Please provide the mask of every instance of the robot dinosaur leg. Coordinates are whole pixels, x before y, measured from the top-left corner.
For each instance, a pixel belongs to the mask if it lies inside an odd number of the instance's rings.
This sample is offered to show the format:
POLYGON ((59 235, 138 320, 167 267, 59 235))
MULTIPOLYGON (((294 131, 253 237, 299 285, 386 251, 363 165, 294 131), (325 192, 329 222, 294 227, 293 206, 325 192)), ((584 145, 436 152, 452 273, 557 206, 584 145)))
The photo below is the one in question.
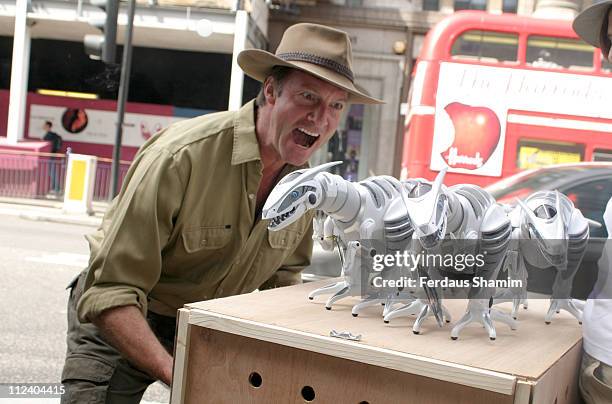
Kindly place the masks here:
POLYGON ((545 317, 545 323, 550 324, 555 313, 559 313, 561 310, 565 310, 571 314, 577 319, 580 324, 582 324, 582 311, 585 303, 575 299, 551 299, 551 303, 548 311, 545 317))
POLYGON ((333 303, 345 297, 350 294, 351 289, 352 289, 350 284, 346 283, 344 287, 338 291, 331 297, 327 300, 325 307, 327 310, 331 310, 333 303))
MULTIPOLYGON (((384 322, 388 324, 391 319, 400 317, 416 315, 421 313, 423 307, 427 306, 427 302, 421 299, 417 299, 409 303, 404 305, 394 310, 392 310, 384 316, 384 322)), ((442 305, 443 316, 446 323, 450 323, 452 320, 450 313, 444 305, 442 305)), ((429 311, 428 316, 434 314, 429 311)))
POLYGON ((337 301, 351 294, 351 293, 355 287, 359 287, 360 269, 359 267, 360 261, 357 257, 358 251, 362 245, 357 241, 352 241, 347 244, 347 249, 346 258, 344 264, 343 271, 345 278, 343 287, 336 291, 327 301, 325 306, 327 310, 331 310, 333 304, 337 301))
POLYGON ((426 303, 420 299, 416 299, 410 303, 403 305, 403 306, 391 311, 384 316, 384 322, 388 324, 391 319, 399 317, 415 315, 421 312, 423 306, 426 306, 426 303))
POLYGON ((581 325, 582 321, 582 309, 585 304, 570 297, 572 285, 577 266, 575 265, 576 268, 569 268, 564 271, 558 271, 553 286, 553 293, 550 306, 545 318, 545 323, 550 324, 555 313, 559 313, 562 309, 568 312, 576 318, 581 325))
POLYGON ((572 299, 571 298, 571 302, 578 310, 583 311, 584 311, 584 307, 586 303, 584 300, 572 299))
POLYGON ((497 289, 494 298, 494 305, 507 302, 512 302, 512 308, 511 315, 513 319, 517 320, 520 305, 522 304, 525 310, 528 308, 527 292, 527 271, 525 267, 524 261, 517 256, 515 251, 512 251, 507 254, 506 261, 504 262, 505 268, 508 274, 508 278, 514 280, 520 280, 521 287, 516 287, 497 289))
POLYGON ((352 311, 352 315, 353 317, 357 317, 362 310, 367 307, 378 305, 385 302, 385 300, 383 299, 371 299, 367 300, 364 300, 357 304, 353 306, 352 311))
POLYGON ((342 281, 324 286, 313 291, 309 293, 308 298, 309 300, 313 300, 316 296, 320 295, 329 294, 334 294, 341 290, 347 285, 347 281, 342 281))
POLYGON ((516 330, 518 325, 515 318, 510 314, 494 309, 493 308, 490 312, 490 319, 494 321, 501 322, 507 324, 512 330, 516 330))
POLYGON ((487 299, 471 299, 468 304, 467 311, 451 331, 451 339, 456 340, 464 327, 473 322, 482 324, 486 329, 491 340, 496 340, 496 333, 493 321, 500 321, 507 324, 514 331, 517 327, 517 322, 508 314, 498 310, 489 308, 487 299))
MULTIPOLYGON (((392 310, 400 290, 392 292, 390 290, 386 296, 382 293, 375 295, 376 297, 367 298, 363 300, 352 308, 352 315, 356 318, 364 308, 380 304, 384 305, 383 313, 383 317, 392 310)), ((389 272, 383 271, 383 278, 387 278, 390 276, 389 272)))
POLYGON ((392 296, 388 296, 386 300, 382 303, 384 305, 383 314, 383 318, 393 311, 394 310, 394 306, 397 302, 397 297, 398 296, 394 295, 392 296))

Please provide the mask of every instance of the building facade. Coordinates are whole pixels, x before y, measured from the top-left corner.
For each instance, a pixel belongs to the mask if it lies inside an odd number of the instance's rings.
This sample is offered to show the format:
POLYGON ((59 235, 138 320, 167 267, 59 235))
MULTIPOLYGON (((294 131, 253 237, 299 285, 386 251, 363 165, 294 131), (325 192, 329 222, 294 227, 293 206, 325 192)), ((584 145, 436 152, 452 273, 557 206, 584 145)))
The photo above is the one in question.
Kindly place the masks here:
MULTIPOLYGON (((129 159, 151 131, 170 121, 212 111, 237 107, 258 92, 258 82, 243 78, 235 63, 235 54, 243 48, 254 47, 274 51, 285 29, 298 22, 322 23, 347 31, 352 39, 356 81, 371 95, 386 101, 383 106, 350 106, 337 133, 326 148, 315 155, 312 164, 335 160, 346 161, 338 172, 350 179, 361 179, 374 174, 399 175, 404 117, 412 70, 425 36, 430 28, 449 14, 461 9, 475 9, 495 13, 503 12, 552 18, 571 18, 590 1, 544 0, 271 0, 138 0, 134 25, 134 53, 128 109, 128 125, 134 133, 123 158, 129 159), (147 114, 169 116, 166 120, 137 121, 147 114)), ((0 139, 6 133, 5 143, 41 138, 40 121, 50 117, 61 121, 65 109, 89 109, 107 112, 90 114, 107 123, 97 131, 111 134, 106 140, 92 132, 94 148, 81 147, 82 134, 60 133, 81 152, 109 156, 113 129, 111 125, 118 74, 99 62, 89 60, 82 49, 83 35, 99 32, 90 23, 100 16, 101 11, 84 0, 0 0, 0 139), (42 89, 98 95, 95 101, 53 97, 41 94, 42 89), (15 46, 15 33, 24 35, 27 46, 15 46), (26 80, 26 84, 11 81, 15 71, 26 80), (19 9, 26 2, 27 7, 24 19, 19 19, 19 9)), ((126 3, 122 0, 119 18, 118 40, 121 45, 126 23, 126 3)))

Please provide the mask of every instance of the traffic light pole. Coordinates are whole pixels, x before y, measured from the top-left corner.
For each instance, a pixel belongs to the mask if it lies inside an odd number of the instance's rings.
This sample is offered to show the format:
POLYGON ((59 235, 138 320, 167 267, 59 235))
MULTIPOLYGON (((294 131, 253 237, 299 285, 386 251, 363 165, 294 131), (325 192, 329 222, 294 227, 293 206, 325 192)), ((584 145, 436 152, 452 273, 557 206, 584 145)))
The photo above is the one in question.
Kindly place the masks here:
POLYGON ((115 140, 111 170, 111 179, 109 199, 114 198, 118 193, 119 166, 121 150, 123 126, 125 110, 125 106, 127 99, 129 87, 129 78, 131 69, 132 47, 132 41, 133 23, 135 11, 135 0, 128 0, 128 17, 123 51, 122 64, 118 97, 117 118, 117 123, 115 140))

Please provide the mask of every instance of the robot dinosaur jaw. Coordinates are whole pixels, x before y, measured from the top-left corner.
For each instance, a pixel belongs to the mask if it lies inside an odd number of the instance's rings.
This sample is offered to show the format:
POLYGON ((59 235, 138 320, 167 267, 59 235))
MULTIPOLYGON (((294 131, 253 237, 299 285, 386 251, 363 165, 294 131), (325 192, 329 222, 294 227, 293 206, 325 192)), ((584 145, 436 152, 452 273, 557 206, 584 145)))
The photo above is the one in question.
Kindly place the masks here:
POLYGON ((315 176, 330 167, 342 163, 340 162, 332 162, 308 169, 299 170, 289 174, 280 181, 271 192, 262 210, 262 219, 270 221, 268 228, 270 230, 279 230, 286 227, 300 218, 307 210, 315 208, 321 203, 322 195, 321 185, 315 176))
POLYGON ((307 209, 306 209, 304 205, 298 205, 300 206, 295 206, 290 210, 278 216, 274 216, 269 218, 264 217, 264 219, 269 219, 270 221, 268 228, 271 230, 279 230, 285 227, 294 222, 305 213, 307 209))

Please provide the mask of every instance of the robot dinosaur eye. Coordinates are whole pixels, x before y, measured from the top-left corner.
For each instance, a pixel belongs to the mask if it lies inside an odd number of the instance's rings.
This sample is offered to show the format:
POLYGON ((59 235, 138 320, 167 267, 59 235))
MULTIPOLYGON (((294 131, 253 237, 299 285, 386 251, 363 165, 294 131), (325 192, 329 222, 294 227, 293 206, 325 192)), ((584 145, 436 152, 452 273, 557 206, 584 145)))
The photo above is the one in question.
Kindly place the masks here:
POLYGON ((549 219, 555 217, 557 213, 555 208, 549 205, 544 204, 539 206, 534 210, 534 214, 539 218, 544 219, 549 219))
POLYGON ((291 196, 293 199, 297 199, 300 195, 300 192, 296 190, 295 190, 291 192, 291 196))

